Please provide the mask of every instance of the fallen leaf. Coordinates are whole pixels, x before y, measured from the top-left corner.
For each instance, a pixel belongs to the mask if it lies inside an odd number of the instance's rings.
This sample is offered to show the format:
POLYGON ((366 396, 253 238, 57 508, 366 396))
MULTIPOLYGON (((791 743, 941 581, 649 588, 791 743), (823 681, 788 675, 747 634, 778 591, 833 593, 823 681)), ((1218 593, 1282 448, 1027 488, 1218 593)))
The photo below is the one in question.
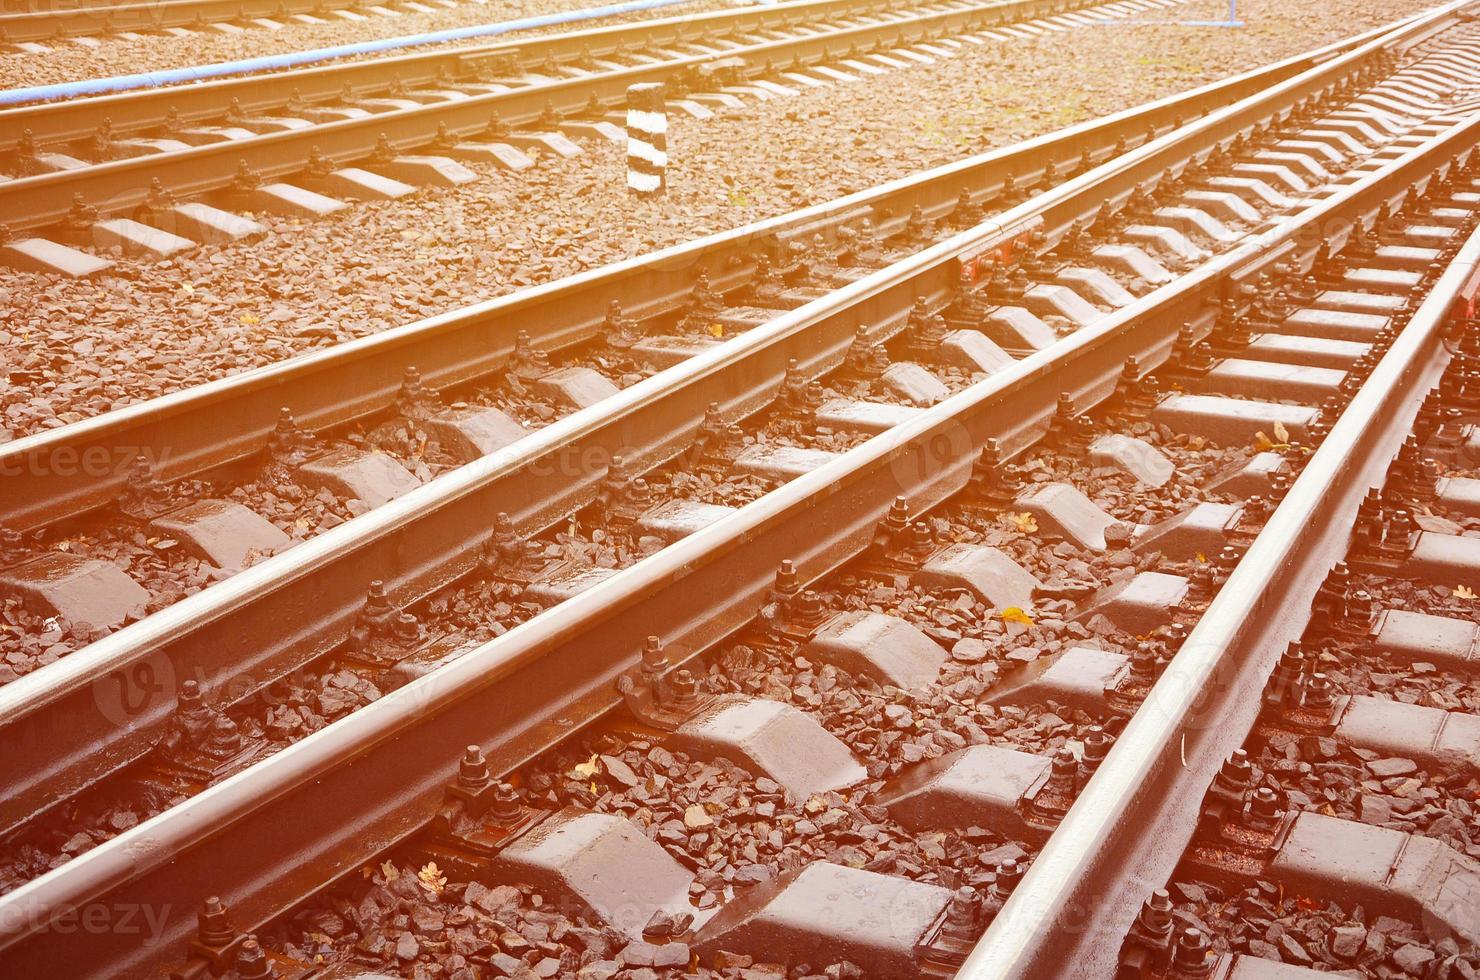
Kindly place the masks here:
POLYGON ((573 773, 576 778, 582 780, 587 780, 596 775, 600 770, 597 755, 594 755, 586 762, 578 764, 573 768, 573 773))
POLYGON ((722 324, 714 323, 709 326, 709 333, 715 338, 722 338, 724 334, 724 329, 722 324))
POLYGON ((1468 587, 1464 585, 1459 585, 1452 590, 1455 597, 1467 600, 1473 600, 1477 598, 1477 594, 1468 587))
POLYGON ((388 882, 392 882, 398 880, 400 876, 399 870, 393 865, 391 861, 385 860, 379 868, 388 882))
POLYGON ((1285 426, 1279 421, 1273 422, 1273 430, 1275 437, 1279 443, 1288 445, 1290 441, 1289 434, 1285 426))
POLYGON ((418 873, 418 879, 421 886, 434 895, 438 895, 447 883, 447 879, 441 872, 435 862, 428 862, 418 873))
POLYGON ((1017 623, 1031 626, 1035 622, 1022 608, 1013 606, 1004 608, 1001 612, 1000 616, 1004 623, 1017 623))
POLYGON ((1206 556, 1200 551, 1195 553, 1195 558, 1198 564, 1206 564, 1207 560, 1206 556))
POLYGON ((240 315, 240 322, 242 325, 251 326, 260 324, 260 318, 252 312, 246 312, 240 315))
POLYGON ((1009 521, 1020 531, 1024 533, 1033 533, 1037 531, 1038 527, 1035 517, 1031 513, 1025 512, 1019 513, 1011 513, 1006 515, 1009 521))

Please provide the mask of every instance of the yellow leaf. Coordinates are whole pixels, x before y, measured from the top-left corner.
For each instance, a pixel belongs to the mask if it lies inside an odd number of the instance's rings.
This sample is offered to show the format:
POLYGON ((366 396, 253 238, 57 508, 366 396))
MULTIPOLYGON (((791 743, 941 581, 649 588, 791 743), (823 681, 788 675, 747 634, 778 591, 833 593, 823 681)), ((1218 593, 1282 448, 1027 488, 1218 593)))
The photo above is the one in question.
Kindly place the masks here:
POLYGON ((447 883, 447 879, 442 874, 435 862, 428 862, 418 873, 419 884, 433 894, 438 894, 447 883))
POLYGON ((724 334, 723 324, 715 323, 710 325, 709 332, 714 338, 722 338, 724 334))
POLYGON ((1274 449, 1275 445, 1263 431, 1256 431, 1254 439, 1254 447, 1256 451, 1268 451, 1274 449))
POLYGON ((1020 531, 1027 533, 1037 532, 1038 528, 1035 517, 1031 513, 1025 512, 1019 513, 1011 513, 1006 515, 1009 521, 1020 531))
POLYGON ((1200 551, 1195 553, 1195 558, 1198 564, 1206 564, 1207 560, 1206 556, 1200 551))
POLYGON ((597 755, 593 755, 587 762, 578 764, 574 767, 573 773, 576 778, 582 780, 587 780, 596 775, 600 770, 597 755))
POLYGON ((194 295, 195 289, 192 283, 186 282, 181 284, 179 290, 182 296, 190 296, 194 295))
POLYGON ((1477 598, 1477 594, 1468 587, 1464 585, 1460 585, 1453 589, 1453 595, 1458 598, 1469 600, 1473 600, 1477 598))
POLYGON ((250 312, 245 312, 240 317, 240 321, 242 325, 251 326, 260 324, 260 318, 256 315, 250 312))
POLYGON ((1290 441, 1288 432, 1284 425, 1278 421, 1274 421, 1273 426, 1274 435, 1279 444, 1283 444, 1288 445, 1290 441))
POLYGON ((1001 612, 1000 615, 1004 623, 1018 623, 1024 625, 1033 625, 1034 621, 1024 610, 1019 607, 1012 606, 1004 608, 1001 612))
POLYGON ((390 860, 385 860, 379 868, 388 882, 394 881, 399 879, 400 873, 390 860))

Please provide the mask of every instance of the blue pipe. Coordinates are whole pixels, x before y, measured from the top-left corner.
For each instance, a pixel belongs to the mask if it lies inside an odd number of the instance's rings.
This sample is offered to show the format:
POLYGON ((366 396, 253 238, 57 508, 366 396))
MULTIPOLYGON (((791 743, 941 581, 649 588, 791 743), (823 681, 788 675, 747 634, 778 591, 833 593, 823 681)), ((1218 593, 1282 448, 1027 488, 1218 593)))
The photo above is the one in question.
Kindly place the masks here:
POLYGON ((132 89, 191 82, 222 76, 288 68, 321 61, 401 48, 488 36, 610 16, 691 2, 687 0, 628 0, 616 4, 474 26, 209 65, 0 91, 0 105, 11 105, 124 91, 132 89))

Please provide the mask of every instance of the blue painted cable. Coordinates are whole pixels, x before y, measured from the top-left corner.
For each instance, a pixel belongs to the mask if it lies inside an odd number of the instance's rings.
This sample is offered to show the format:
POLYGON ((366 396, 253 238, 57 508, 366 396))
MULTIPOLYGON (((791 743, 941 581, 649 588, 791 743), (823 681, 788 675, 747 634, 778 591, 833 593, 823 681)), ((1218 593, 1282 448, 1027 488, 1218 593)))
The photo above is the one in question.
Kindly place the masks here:
POLYGON ((691 0, 628 0, 623 3, 454 29, 202 66, 0 91, 0 106, 77 97, 189 82, 229 75, 288 68, 316 62, 408 47, 482 37, 598 18, 686 3, 691 0))

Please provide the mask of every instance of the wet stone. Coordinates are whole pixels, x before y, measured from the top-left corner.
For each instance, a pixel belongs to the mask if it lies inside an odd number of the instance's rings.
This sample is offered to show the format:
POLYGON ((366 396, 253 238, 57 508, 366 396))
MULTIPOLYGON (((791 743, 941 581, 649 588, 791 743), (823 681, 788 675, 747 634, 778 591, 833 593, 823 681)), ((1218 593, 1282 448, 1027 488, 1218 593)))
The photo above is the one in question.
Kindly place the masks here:
POLYGON ((781 482, 785 482, 810 472, 838 458, 840 454, 817 449, 801 447, 756 445, 747 448, 736 458, 733 468, 736 473, 763 477, 781 482))
POLYGON ((1381 615, 1374 643, 1375 647, 1386 654, 1409 661, 1447 661, 1454 666, 1462 665, 1471 660, 1480 644, 1480 627, 1468 621, 1390 608, 1381 615))
POLYGON ((1281 332, 1286 334, 1349 342, 1368 342, 1388 324, 1389 318, 1384 315, 1323 309, 1305 309, 1295 311, 1281 323, 1281 332))
POLYGON ((196 556, 221 569, 236 569, 242 567, 253 552, 260 556, 271 555, 291 544, 288 536, 260 515, 238 503, 220 500, 203 500, 155 519, 150 525, 150 533, 157 536, 178 539, 196 556))
POLYGON ((1105 711, 1104 691, 1114 686, 1127 669, 1128 659, 1125 654, 1088 647, 1073 647, 1059 656, 1047 669, 1018 688, 1007 693, 1002 700, 1006 703, 1052 702, 1094 714, 1105 711))
POLYGON ((446 452, 464 462, 470 462, 508 446, 529 434, 528 430, 496 407, 456 406, 447 409, 428 419, 425 424, 429 433, 446 452))
POLYGON ((839 398, 830 400, 818 409, 816 417, 817 425, 837 431, 863 432, 869 434, 877 434, 912 419, 920 413, 921 409, 914 407, 839 398))
POLYGON ((620 389, 605 377, 592 369, 581 367, 568 367, 543 376, 534 383, 536 388, 556 401, 578 409, 584 409, 619 393, 620 389))
POLYGON ((351 167, 332 171, 323 181, 324 190, 350 200, 395 200, 412 194, 417 190, 413 186, 385 176, 358 168, 351 167))
POLYGON ((1129 245, 1108 244, 1100 246, 1093 251, 1093 256, 1103 264, 1124 274, 1134 276, 1152 285, 1157 285, 1171 281, 1174 277, 1164 266, 1138 247, 1129 245))
POLYGON ((101 560, 85 559, 59 552, 52 552, 0 573, 0 592, 19 596, 26 608, 39 615, 60 617, 74 624, 86 624, 96 627, 115 627, 130 616, 141 614, 149 600, 149 593, 117 566, 101 560))
POLYGON ((1157 552, 1174 561, 1190 561, 1202 556, 1203 560, 1218 553, 1227 542, 1229 531, 1236 526, 1242 511, 1241 506, 1203 502, 1175 516, 1150 527, 1135 540, 1133 547, 1138 552, 1157 552))
POLYGON ((1035 591, 1043 584, 1002 550, 993 547, 957 544, 949 546, 930 558, 913 577, 913 584, 930 589, 966 589, 995 608, 1017 607, 1025 610, 1031 608, 1035 591))
POLYGON ((196 247, 196 242, 127 218, 119 218, 97 222, 92 228, 94 246, 101 248, 117 247, 126 255, 145 255, 155 258, 162 258, 196 247))
POLYGON ((1130 305, 1136 298, 1102 270, 1085 268, 1066 268, 1059 273, 1057 280, 1096 302, 1117 309, 1130 305))
POLYGON ((709 708, 677 729, 672 740, 673 749, 695 755, 724 758, 778 783, 796 800, 805 800, 816 793, 845 788, 863 780, 868 775, 842 742, 824 729, 812 715, 780 702, 750 698, 731 698, 709 708))
POLYGON ((491 876, 533 886, 548 898, 578 902, 609 927, 635 939, 658 910, 687 908, 687 892, 693 876, 658 844, 648 839, 633 823, 621 817, 567 808, 545 820, 505 848, 490 864, 491 876))
POLYGON ((1027 290, 1025 297, 1028 309, 1036 314, 1061 316, 1078 327, 1088 326, 1100 318, 1101 314, 1072 289, 1061 285, 1036 285, 1027 290))
POLYGON ((472 182, 477 179, 476 173, 457 161, 445 156, 400 156, 386 162, 376 163, 377 168, 387 176, 410 185, 451 187, 472 182))
POLYGON ((751 955, 768 962, 819 964, 844 960, 869 966, 869 975, 902 979, 920 976, 914 953, 915 945, 950 902, 952 892, 942 887, 820 861, 810 865, 772 889, 756 889, 724 906, 702 929, 697 941, 702 957, 722 951, 751 955))
POLYGON ((1278 453, 1265 451, 1256 454, 1233 471, 1220 474, 1208 489, 1243 497, 1268 495, 1271 488, 1271 479, 1276 473, 1285 471, 1289 468, 1283 457, 1278 453))
POLYGON ((890 365, 885 371, 882 378, 883 385, 894 394, 917 406, 927 406, 935 404, 949 396, 950 392, 946 385, 920 365, 909 362, 900 362, 890 365))
POLYGON ((666 369, 721 345, 719 340, 702 337, 665 336, 646 337, 631 348, 633 355, 640 357, 658 369, 666 369))
POLYGON ((164 220, 165 230, 205 244, 217 244, 259 236, 266 233, 266 227, 251 219, 196 202, 191 202, 175 206, 168 211, 164 220))
POLYGON ((345 202, 298 186, 280 182, 261 186, 251 193, 251 210, 287 217, 322 217, 348 207, 345 202))
POLYGON ((1090 462, 1094 467, 1118 468, 1136 478, 1141 484, 1151 487, 1160 487, 1170 480, 1175 470, 1173 463, 1157 449, 1143 440, 1119 434, 1108 434, 1098 437, 1089 447, 1090 462))
POLYGON ((1097 506, 1090 498, 1070 484, 1057 482, 1038 485, 1017 498, 1014 505, 1033 515, 1044 530, 1062 536, 1079 547, 1095 551, 1104 551, 1107 547, 1105 535, 1106 529, 1120 522, 1097 506))
POLYGON ((525 601, 536 602, 547 607, 555 606, 606 580, 616 574, 616 569, 581 564, 574 562, 563 562, 544 572, 525 589, 521 597, 525 601))
POLYGON ((821 627, 805 648, 806 657, 832 664, 850 673, 866 675, 882 682, 906 689, 922 687, 934 681, 947 657, 946 651, 911 623, 897 617, 865 611, 850 611, 836 616, 821 627))
POLYGON ((1236 399, 1212 395, 1172 395, 1161 401, 1151 413, 1151 422, 1164 425, 1176 432, 1202 436, 1224 445, 1246 444, 1252 442, 1260 431, 1271 437, 1276 423, 1282 425, 1293 439, 1303 440, 1307 438, 1306 427, 1319 413, 1315 407, 1236 399))
POLYGON ((986 315, 983 327, 989 338, 1006 349, 1018 351, 1035 351, 1044 349, 1056 342, 1058 338, 1054 330, 1030 310, 1020 307, 999 307, 986 315))
POLYGON ((669 544, 711 525, 736 512, 736 508, 682 499, 666 501, 645 512, 635 520, 634 528, 637 534, 656 536, 669 544))
POLYGON ((112 262, 68 246, 41 238, 25 238, 0 244, 0 264, 21 271, 51 273, 73 278, 86 278, 103 272, 113 267, 112 262))
POLYGON ((372 507, 379 506, 420 486, 420 481, 396 460, 385 454, 347 447, 329 453, 303 464, 297 471, 299 481, 311 488, 326 488, 340 497, 360 500, 372 507))
POLYGON ((911 829, 934 829, 977 826, 1010 837, 1020 833, 1021 823, 1018 807, 1024 795, 1051 768, 1048 758, 1000 746, 976 745, 909 768, 880 792, 875 802, 889 809, 892 817, 911 829))
POLYGON ((1147 635, 1157 628, 1170 622, 1174 610, 1180 606, 1188 593, 1188 583, 1184 577, 1155 572, 1142 572, 1126 581, 1108 587, 1099 591, 1075 617, 1082 620, 1102 614, 1123 631, 1136 635, 1147 635))
POLYGON ((459 144, 453 148, 452 153, 456 158, 464 160, 476 160, 494 163, 512 172, 521 172, 534 166, 534 161, 528 154, 505 143, 485 143, 470 142, 459 144))
POLYGON ((969 372, 993 374, 1010 366, 1016 361, 995 342, 979 331, 971 330, 957 330, 948 334, 941 343, 940 357, 946 363, 969 372))
MULTIPOLYGON (((1480 940, 1480 918, 1474 917, 1472 897, 1480 888, 1480 862, 1435 839, 1306 811, 1299 814, 1269 867, 1269 874, 1290 888, 1319 901, 1336 901, 1345 906, 1360 904, 1371 914, 1421 922, 1425 930, 1436 937, 1452 934, 1467 944, 1480 940)), ((1383 919, 1378 917, 1371 925, 1373 932, 1381 930, 1383 919)))

